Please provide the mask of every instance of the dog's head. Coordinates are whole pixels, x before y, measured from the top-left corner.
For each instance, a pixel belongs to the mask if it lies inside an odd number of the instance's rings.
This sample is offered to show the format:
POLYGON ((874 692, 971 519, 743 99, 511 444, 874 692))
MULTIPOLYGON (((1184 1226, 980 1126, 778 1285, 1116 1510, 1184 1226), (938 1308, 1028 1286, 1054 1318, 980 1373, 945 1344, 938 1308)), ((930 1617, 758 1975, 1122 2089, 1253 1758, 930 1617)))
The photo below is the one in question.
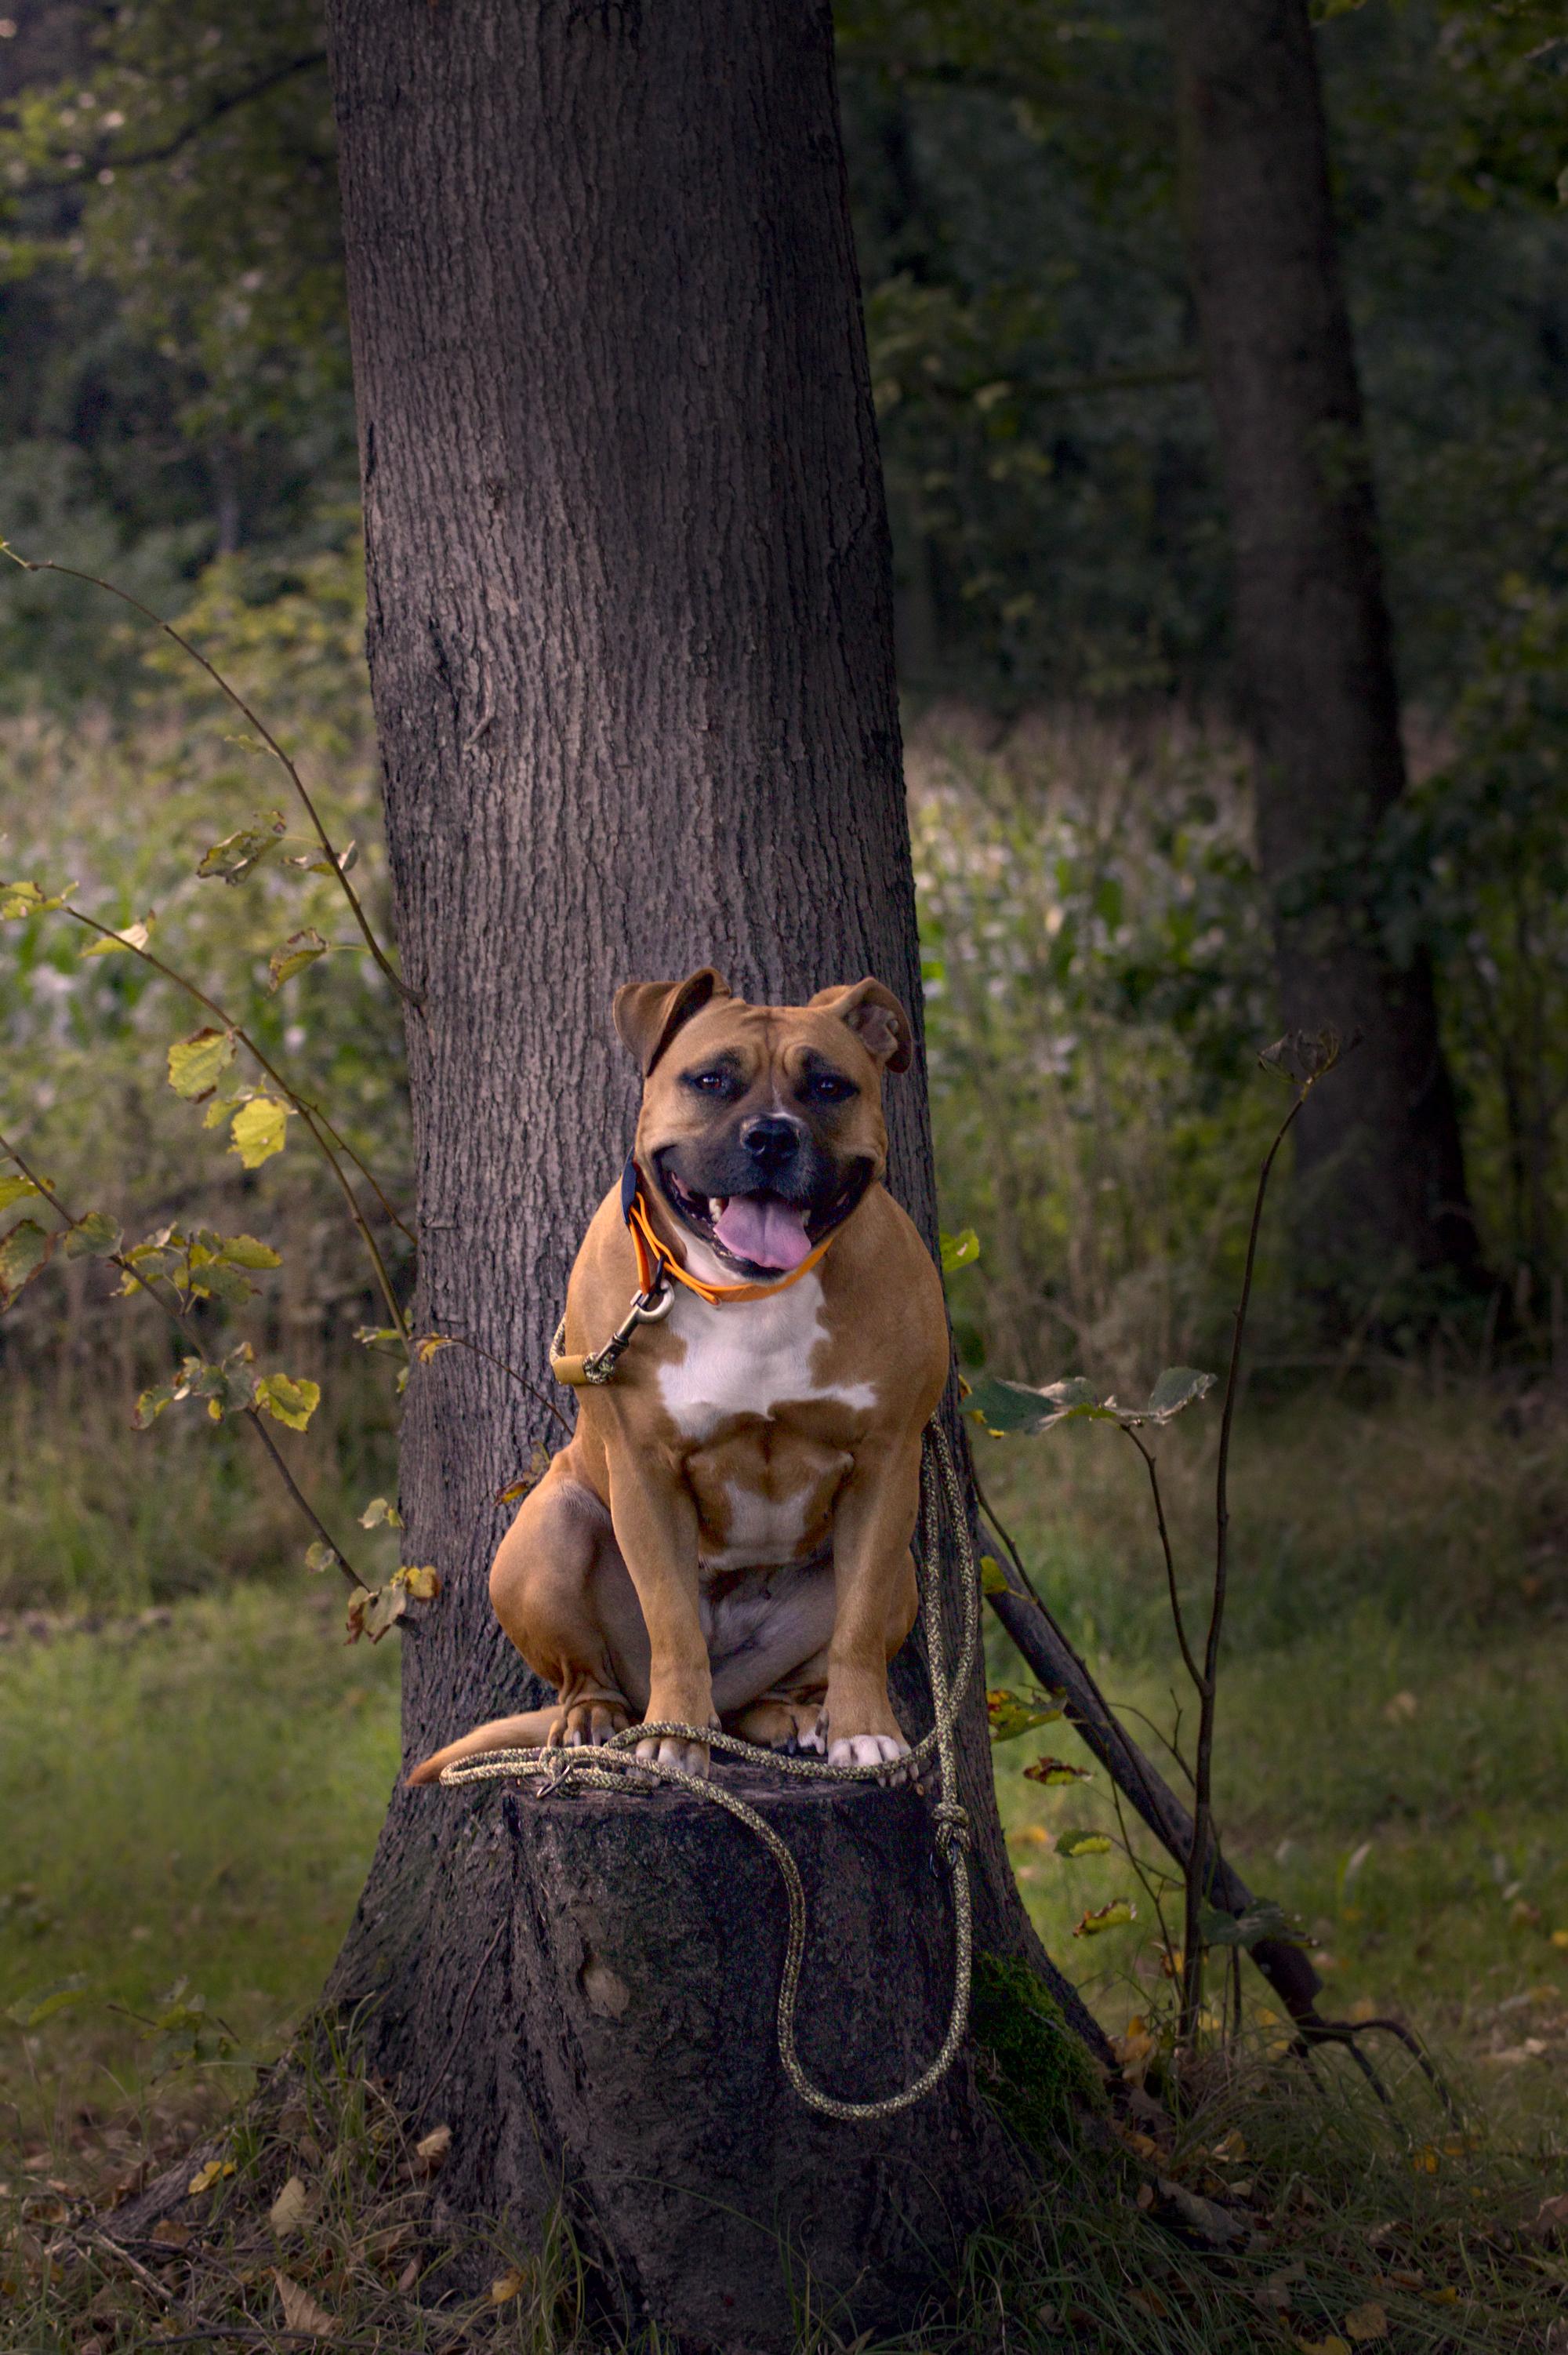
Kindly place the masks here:
POLYGON ((638 1165, 676 1220, 740 1277, 755 1281, 788 1273, 849 1216, 886 1165, 886 1135, 882 1108, 882 1074, 906 1070, 913 1051, 913 1026, 895 996, 874 978, 820 991, 805 1007, 759 1007, 735 997, 717 973, 704 967, 683 982, 628 984, 613 1001, 616 1028, 642 1067, 644 1088, 636 1141, 638 1165))

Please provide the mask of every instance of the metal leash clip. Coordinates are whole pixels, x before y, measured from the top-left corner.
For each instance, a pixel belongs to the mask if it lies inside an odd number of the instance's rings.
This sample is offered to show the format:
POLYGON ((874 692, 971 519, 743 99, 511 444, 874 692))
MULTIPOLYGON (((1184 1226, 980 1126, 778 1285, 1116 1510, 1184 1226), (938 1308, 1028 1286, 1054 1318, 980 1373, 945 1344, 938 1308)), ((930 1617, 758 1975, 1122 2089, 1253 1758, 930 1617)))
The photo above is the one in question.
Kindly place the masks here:
POLYGON ((552 1345, 551 1364, 556 1380, 569 1387, 598 1386, 609 1382, 640 1326, 662 1322, 674 1305, 674 1289, 661 1273, 648 1290, 636 1293, 625 1319, 599 1351, 577 1358, 567 1358, 560 1354, 565 1334, 564 1316, 552 1345))

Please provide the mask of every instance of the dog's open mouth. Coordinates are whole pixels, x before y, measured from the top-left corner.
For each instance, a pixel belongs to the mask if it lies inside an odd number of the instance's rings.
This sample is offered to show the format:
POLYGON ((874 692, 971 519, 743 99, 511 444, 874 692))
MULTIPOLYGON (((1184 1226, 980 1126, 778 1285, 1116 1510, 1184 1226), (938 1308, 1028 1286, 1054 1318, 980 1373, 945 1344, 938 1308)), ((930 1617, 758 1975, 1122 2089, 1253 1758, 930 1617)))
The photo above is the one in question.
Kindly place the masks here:
POLYGON ((726 1197, 700 1195, 681 1182, 662 1160, 656 1165, 660 1186, 683 1222, 702 1237, 726 1262, 751 1275, 786 1274, 800 1266, 817 1242, 845 1219, 860 1199, 870 1178, 870 1166, 855 1170, 828 1202, 815 1206, 795 1202, 768 1189, 726 1197))

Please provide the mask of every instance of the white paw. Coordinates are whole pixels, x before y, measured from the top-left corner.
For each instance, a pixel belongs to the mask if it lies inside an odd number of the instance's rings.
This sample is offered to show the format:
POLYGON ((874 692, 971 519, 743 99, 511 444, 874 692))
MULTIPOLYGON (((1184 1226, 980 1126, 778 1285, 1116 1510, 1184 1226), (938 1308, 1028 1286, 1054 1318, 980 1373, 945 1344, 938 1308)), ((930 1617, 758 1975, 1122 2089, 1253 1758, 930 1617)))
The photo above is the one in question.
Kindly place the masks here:
POLYGON ((810 1729, 800 1732, 797 1738, 797 1746, 800 1752, 812 1752, 820 1755, 825 1751, 825 1721, 820 1719, 810 1729))
MULTIPOLYGON (((828 1764, 836 1767, 892 1765, 910 1755, 910 1746, 899 1737, 878 1734, 841 1738, 832 1742, 828 1753, 828 1764)), ((892 1779, 903 1780, 901 1774, 892 1779)))
POLYGON ((711 1754, 707 1745, 690 1742, 671 1736, 641 1742, 637 1745, 636 1755, 639 1762, 652 1763, 701 1778, 707 1778, 711 1769, 711 1754))

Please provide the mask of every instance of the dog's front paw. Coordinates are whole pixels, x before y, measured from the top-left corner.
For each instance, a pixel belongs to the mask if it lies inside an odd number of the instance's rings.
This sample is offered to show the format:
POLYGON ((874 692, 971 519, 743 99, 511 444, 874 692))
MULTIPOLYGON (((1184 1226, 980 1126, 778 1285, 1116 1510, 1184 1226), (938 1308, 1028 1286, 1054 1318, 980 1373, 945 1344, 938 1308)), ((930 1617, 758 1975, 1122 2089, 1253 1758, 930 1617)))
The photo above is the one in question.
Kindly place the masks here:
POLYGON ((706 1778, 711 1773, 711 1752, 708 1744, 670 1736, 646 1739, 636 1745, 636 1758, 641 1763, 651 1763, 699 1778, 706 1778))
POLYGON ((886 1766, 890 1770, 885 1779, 890 1783, 900 1783, 907 1778, 908 1770, 897 1763, 911 1757, 910 1745, 899 1735, 874 1734, 842 1736, 832 1740, 828 1752, 828 1764, 837 1767, 886 1766))

